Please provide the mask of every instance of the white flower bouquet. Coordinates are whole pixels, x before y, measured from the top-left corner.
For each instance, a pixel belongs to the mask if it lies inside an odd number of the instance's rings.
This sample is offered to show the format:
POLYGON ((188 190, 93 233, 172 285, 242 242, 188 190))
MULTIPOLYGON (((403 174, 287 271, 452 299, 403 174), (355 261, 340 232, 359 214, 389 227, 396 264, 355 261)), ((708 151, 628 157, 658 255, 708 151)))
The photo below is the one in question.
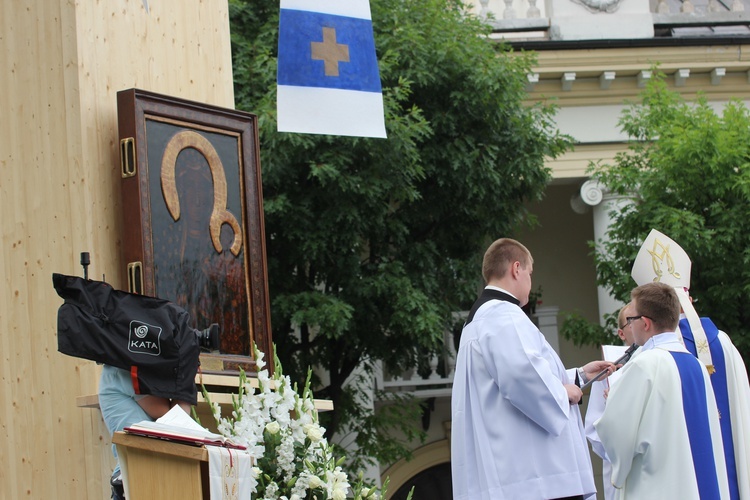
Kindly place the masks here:
POLYGON ((244 372, 240 370, 240 381, 238 394, 232 396, 233 408, 230 418, 222 418, 219 405, 211 402, 204 387, 203 394, 211 407, 219 433, 247 447, 254 464, 250 481, 253 492, 252 499, 302 500, 307 499, 324 500, 365 499, 379 499, 383 494, 382 489, 365 487, 361 476, 353 486, 341 466, 346 457, 338 458, 334 456, 332 447, 324 437, 324 428, 320 426, 310 386, 310 371, 304 389, 300 395, 288 376, 283 375, 279 361, 275 358, 275 373, 270 378, 263 359, 264 355, 254 346, 256 364, 258 369, 258 388, 252 388, 244 372))

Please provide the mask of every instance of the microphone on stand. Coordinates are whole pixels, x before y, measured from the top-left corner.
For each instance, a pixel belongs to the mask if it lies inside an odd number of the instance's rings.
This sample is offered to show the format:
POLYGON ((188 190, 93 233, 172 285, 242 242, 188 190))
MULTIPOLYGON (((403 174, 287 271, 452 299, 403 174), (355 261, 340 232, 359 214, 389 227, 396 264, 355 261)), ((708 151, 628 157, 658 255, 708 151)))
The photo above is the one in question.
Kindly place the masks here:
POLYGON ((89 252, 81 252, 80 255, 80 264, 82 265, 84 274, 84 279, 88 280, 88 267, 90 264, 90 256, 89 252))

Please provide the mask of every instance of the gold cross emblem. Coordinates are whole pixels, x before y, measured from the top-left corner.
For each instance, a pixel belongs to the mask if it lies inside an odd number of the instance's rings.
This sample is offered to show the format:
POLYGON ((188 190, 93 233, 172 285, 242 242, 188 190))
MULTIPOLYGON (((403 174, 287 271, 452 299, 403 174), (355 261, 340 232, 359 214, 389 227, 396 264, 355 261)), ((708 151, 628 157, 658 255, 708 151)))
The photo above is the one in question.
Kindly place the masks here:
POLYGON ((702 353, 709 352, 709 345, 707 340, 703 339, 704 340, 697 340, 696 345, 697 351, 702 353))
POLYGON ((348 45, 336 43, 336 33, 335 28, 323 27, 323 42, 311 42, 311 56, 313 60, 324 60, 325 76, 339 76, 338 62, 350 62, 349 55, 348 45))

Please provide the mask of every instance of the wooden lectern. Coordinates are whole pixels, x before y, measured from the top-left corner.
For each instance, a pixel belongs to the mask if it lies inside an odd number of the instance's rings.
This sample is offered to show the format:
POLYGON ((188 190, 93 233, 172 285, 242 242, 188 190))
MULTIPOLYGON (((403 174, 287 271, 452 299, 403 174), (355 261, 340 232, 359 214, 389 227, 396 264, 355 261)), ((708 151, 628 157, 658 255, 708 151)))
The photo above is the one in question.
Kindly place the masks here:
POLYGON ((126 493, 128 500, 178 499, 183 500, 209 500, 208 453, 204 446, 195 446, 158 439, 132 435, 121 432, 115 432, 112 441, 116 445, 121 467, 128 481, 126 493))

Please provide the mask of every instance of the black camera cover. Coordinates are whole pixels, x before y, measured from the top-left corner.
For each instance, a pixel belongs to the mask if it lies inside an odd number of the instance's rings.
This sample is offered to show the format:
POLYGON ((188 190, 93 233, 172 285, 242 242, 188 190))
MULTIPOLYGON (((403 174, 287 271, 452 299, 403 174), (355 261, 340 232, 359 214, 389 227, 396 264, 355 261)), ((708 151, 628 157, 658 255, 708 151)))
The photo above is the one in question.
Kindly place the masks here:
POLYGON ((195 378, 199 364, 200 345, 197 330, 189 325, 189 314, 182 308, 166 300, 116 290, 107 283, 54 273, 53 284, 58 294, 65 301, 58 310, 58 351, 64 354, 103 363, 129 371, 136 394, 148 394, 197 404, 197 391, 195 378))

